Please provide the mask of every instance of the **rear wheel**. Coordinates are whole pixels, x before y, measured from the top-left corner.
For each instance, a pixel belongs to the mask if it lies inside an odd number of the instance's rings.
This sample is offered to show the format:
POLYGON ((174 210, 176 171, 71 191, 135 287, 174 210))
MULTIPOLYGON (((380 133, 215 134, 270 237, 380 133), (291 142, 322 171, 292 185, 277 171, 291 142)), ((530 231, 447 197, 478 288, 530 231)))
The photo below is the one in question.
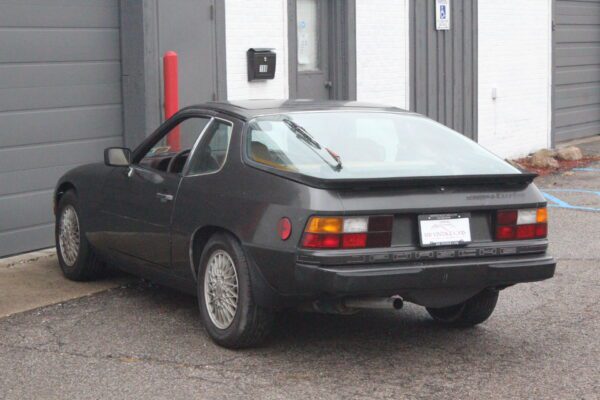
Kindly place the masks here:
POLYGON ((197 287, 200 312, 203 323, 210 337, 219 345, 230 348, 243 348, 257 345, 264 341, 270 332, 273 321, 273 312, 263 308, 254 303, 248 262, 241 247, 236 239, 226 233, 217 233, 210 238, 201 256, 197 287))
POLYGON ((84 281, 96 279, 102 275, 104 271, 104 265, 98 258, 85 237, 85 233, 82 227, 77 195, 72 190, 63 194, 59 201, 55 229, 56 249, 60 266, 65 277, 71 280, 78 281, 84 281))
POLYGON ((460 304, 448 307, 438 308, 427 308, 428 313, 438 322, 454 326, 463 327, 473 326, 481 323, 487 320, 493 312, 497 303, 499 292, 496 290, 486 289, 470 299, 460 304))

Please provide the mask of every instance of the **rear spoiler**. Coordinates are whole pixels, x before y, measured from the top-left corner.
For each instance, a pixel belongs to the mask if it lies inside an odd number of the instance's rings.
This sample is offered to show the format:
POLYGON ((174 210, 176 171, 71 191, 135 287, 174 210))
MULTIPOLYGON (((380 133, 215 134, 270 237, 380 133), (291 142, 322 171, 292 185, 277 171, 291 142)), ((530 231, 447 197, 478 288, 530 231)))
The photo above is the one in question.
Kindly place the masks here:
POLYGON ((345 189, 349 190, 358 189, 381 188, 399 188, 437 186, 478 186, 482 185, 495 186, 524 186, 531 183, 538 174, 530 173, 520 173, 516 174, 478 175, 454 176, 416 177, 388 178, 366 179, 322 179, 301 175, 290 176, 286 173, 286 177, 314 187, 326 189, 345 189))

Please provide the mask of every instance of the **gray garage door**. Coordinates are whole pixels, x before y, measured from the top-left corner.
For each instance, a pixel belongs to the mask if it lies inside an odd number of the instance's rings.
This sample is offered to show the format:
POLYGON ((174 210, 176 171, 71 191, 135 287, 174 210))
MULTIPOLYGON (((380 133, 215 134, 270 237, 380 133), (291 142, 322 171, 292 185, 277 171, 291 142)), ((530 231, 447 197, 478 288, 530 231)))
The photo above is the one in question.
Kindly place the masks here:
POLYGON ((555 0, 554 7, 554 93, 553 99, 554 115, 554 141, 560 141, 600 134, 600 0, 577 1, 573 0, 555 0))
POLYGON ((103 148, 122 144, 121 77, 119 31, 119 0, 0 0, 0 256, 46 247, 53 244, 52 190, 59 176, 69 169, 83 163, 101 160, 103 148))

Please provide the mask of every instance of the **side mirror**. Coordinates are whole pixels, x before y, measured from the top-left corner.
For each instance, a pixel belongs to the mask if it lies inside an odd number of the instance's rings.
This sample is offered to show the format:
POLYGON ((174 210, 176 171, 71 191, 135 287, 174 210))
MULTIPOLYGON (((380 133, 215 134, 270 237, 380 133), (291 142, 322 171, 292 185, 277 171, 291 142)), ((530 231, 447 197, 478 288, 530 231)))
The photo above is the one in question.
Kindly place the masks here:
POLYGON ((131 161, 131 150, 127 148, 114 147, 105 149, 104 154, 104 161, 107 166, 126 167, 130 165, 131 161))

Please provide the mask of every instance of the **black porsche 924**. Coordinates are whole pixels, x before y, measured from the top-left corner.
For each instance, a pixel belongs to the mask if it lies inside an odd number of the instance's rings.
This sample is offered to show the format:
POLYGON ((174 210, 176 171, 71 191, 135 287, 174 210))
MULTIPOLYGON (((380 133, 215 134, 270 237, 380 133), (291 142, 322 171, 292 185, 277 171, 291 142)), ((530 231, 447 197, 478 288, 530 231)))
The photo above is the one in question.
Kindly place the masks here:
POLYGON ((295 307, 334 313, 351 313, 364 308, 401 308, 404 300, 425 306, 430 315, 440 323, 467 326, 479 324, 492 315, 500 291, 517 283, 537 281, 553 277, 556 262, 548 253, 546 200, 532 182, 534 175, 519 171, 464 136, 421 115, 390 107, 358 103, 257 100, 206 104, 185 108, 169 119, 133 151, 123 148, 106 148, 103 164, 83 165, 63 175, 55 191, 56 245, 61 268, 68 279, 89 280, 99 276, 107 264, 197 295, 202 321, 210 337, 220 345, 235 348, 253 346, 267 337, 275 312, 295 307))

